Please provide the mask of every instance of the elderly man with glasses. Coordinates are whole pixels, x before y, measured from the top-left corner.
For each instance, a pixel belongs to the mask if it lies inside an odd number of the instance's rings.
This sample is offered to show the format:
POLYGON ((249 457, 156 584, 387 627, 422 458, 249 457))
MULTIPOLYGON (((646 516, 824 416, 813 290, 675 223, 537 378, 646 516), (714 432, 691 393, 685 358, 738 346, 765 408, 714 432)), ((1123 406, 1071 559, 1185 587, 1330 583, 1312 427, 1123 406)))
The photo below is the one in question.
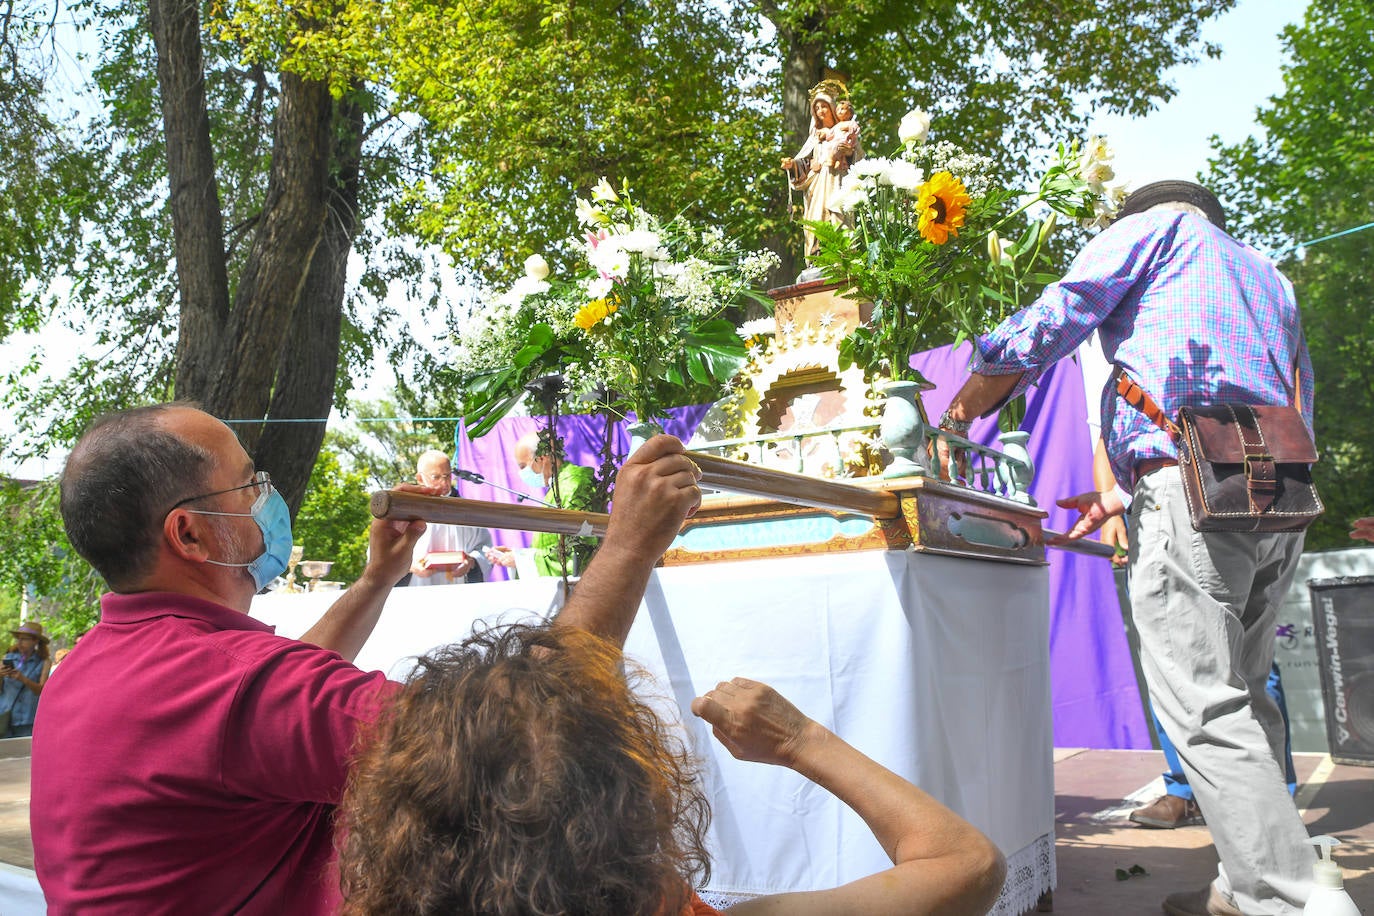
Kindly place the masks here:
MULTIPOLYGON (((431 523, 417 542, 414 551, 409 586, 455 584, 486 581, 493 563, 485 554, 494 546, 490 530, 481 527, 435 523, 431 523)), ((458 496, 453 484, 452 463, 448 455, 438 450, 427 450, 417 459, 416 478, 420 486, 441 490, 444 496, 458 496)))
MULTIPOLYGON (((333 826, 358 728, 397 687, 381 673, 362 671, 351 662, 374 628, 391 587, 406 571, 424 522, 375 521, 370 531, 370 560, 361 577, 300 640, 286 639, 247 615, 254 595, 286 567, 292 541, 287 506, 226 425, 189 404, 142 407, 97 420, 73 449, 61 479, 61 509, 70 543, 108 583, 100 618, 43 693, 44 716, 35 730, 32 759, 33 840, 36 870, 51 913, 327 913, 339 908, 333 826)), ((700 500, 696 471, 676 440, 661 436, 647 444, 623 468, 606 543, 558 619, 623 644, 654 563, 700 500)))

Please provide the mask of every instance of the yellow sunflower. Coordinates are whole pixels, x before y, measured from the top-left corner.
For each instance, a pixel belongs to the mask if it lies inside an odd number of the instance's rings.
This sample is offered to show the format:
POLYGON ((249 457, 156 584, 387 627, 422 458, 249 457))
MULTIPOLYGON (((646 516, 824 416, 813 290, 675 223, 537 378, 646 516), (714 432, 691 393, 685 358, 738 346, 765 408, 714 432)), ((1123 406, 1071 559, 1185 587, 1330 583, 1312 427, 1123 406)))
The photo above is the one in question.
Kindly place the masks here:
POLYGON ((586 332, 618 310, 618 306, 613 301, 604 298, 590 302, 579 309, 573 320, 575 325, 586 332))
POLYGON ((959 227, 963 226, 967 209, 972 201, 961 181, 946 170, 936 173, 918 189, 917 210, 919 214, 918 231, 925 240, 937 245, 944 245, 951 236, 957 236, 959 227))

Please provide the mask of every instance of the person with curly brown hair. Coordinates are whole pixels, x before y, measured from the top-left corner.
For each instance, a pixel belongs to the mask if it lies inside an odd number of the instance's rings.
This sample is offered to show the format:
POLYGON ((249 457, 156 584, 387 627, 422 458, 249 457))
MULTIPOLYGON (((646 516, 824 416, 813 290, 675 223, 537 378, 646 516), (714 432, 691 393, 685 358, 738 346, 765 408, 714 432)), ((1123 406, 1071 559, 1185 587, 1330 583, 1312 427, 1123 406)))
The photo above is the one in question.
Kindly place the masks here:
MULTIPOLYGON (((648 675, 626 664, 618 646, 581 630, 555 625, 490 628, 420 661, 414 673, 362 742, 343 802, 340 865, 347 914, 425 914, 683 916, 716 913, 692 891, 710 877, 705 835, 711 812, 682 739, 643 698, 648 675)), ((861 754, 765 685, 736 677, 691 703, 734 757, 789 767, 834 793, 861 815, 895 862, 892 868, 832 890, 762 896, 731 906, 733 916, 772 913, 808 916, 842 912, 867 914, 984 913, 995 902, 1005 876, 1005 861, 990 839, 914 785, 861 754)))

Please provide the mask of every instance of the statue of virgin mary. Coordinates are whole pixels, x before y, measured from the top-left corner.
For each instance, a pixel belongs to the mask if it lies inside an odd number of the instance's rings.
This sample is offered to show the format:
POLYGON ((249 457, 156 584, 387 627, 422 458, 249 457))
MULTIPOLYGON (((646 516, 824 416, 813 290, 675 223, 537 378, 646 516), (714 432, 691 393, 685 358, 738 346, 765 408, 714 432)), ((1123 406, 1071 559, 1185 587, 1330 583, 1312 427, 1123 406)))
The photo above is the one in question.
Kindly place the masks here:
MULTIPOLYGON (((795 156, 782 159, 782 168, 788 172, 790 186, 804 194, 803 219, 844 225, 847 216, 834 207, 849 166, 863 156, 856 132, 847 140, 836 134, 835 127, 839 120, 836 109, 841 101, 847 101, 848 92, 844 84, 834 79, 820 81, 809 93, 811 123, 807 140, 795 156)), ((808 225, 805 229, 805 254, 808 259, 817 251, 814 231, 808 225)))

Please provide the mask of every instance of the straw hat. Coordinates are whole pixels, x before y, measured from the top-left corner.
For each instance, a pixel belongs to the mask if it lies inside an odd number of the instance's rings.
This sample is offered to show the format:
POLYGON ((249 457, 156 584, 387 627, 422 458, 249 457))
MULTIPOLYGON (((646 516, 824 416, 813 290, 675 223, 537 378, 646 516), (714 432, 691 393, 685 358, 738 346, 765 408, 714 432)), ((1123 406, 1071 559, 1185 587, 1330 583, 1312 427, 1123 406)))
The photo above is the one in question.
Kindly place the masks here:
POLYGON ((41 623, 37 621, 27 621, 17 628, 10 631, 11 635, 16 637, 25 635, 34 637, 43 643, 49 642, 49 637, 43 633, 43 628, 41 623))

